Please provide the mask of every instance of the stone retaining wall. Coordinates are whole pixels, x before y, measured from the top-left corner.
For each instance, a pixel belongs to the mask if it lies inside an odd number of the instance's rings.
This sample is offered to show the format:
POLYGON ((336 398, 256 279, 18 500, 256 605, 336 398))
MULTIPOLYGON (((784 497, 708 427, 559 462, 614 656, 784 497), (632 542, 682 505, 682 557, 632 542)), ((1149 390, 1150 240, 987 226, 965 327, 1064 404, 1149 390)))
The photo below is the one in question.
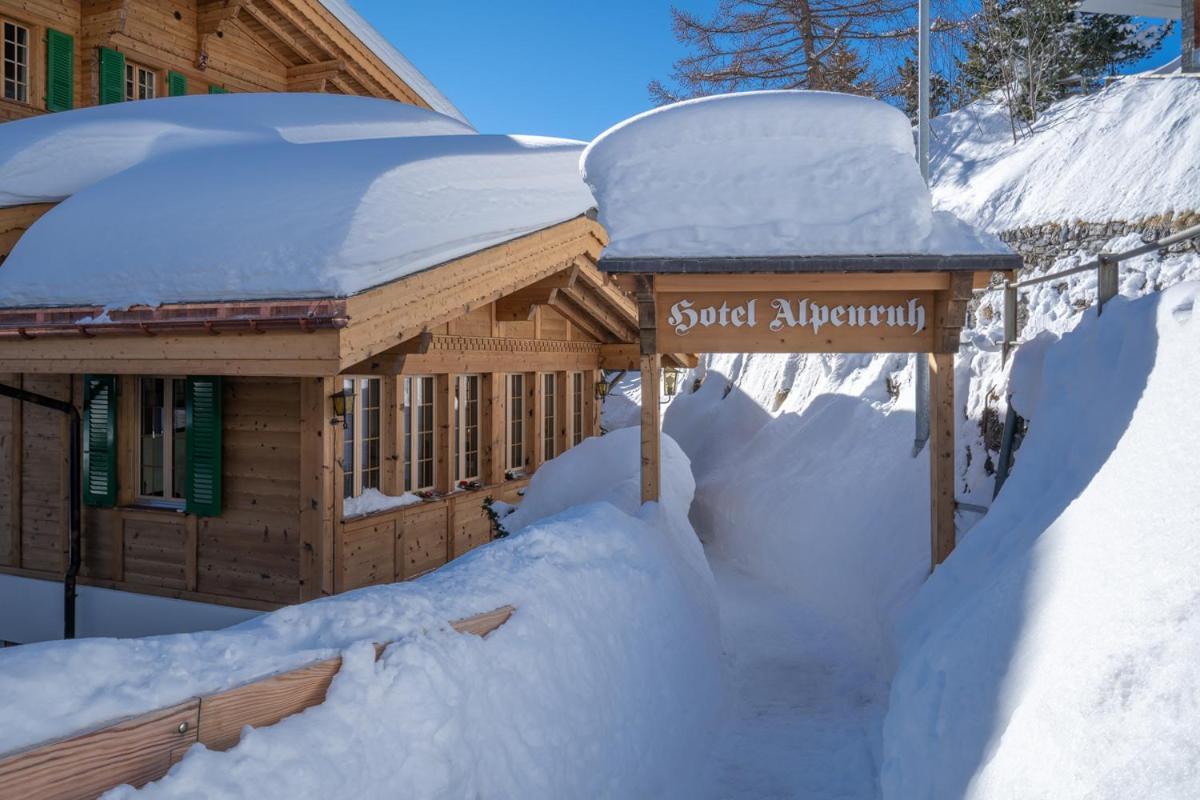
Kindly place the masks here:
MULTIPOLYGON (((1200 224, 1200 212, 1192 212, 1153 216, 1134 221, 1121 220, 1098 223, 1079 221, 1065 224, 1055 223, 1019 228, 1003 232, 999 237, 1024 257, 1026 268, 1043 269, 1052 265, 1056 260, 1083 250, 1092 255, 1098 254, 1111 239, 1131 233, 1140 234, 1144 240, 1158 239, 1188 227, 1200 224)), ((1200 239, 1172 246, 1171 252, 1200 251, 1200 239)))

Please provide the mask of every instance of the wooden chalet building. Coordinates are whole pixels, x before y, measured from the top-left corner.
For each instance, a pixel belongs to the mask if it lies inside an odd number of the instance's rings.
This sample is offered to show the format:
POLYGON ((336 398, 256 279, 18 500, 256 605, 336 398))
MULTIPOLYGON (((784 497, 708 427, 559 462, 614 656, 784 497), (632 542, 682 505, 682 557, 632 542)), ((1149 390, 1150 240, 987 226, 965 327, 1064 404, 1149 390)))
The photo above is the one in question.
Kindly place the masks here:
MULTIPOLYGON (((596 267, 605 232, 585 213, 348 295, 221 302, 177 302, 109 311, 100 303, 25 305, 0 296, 0 384, 70 403, 80 416, 83 442, 78 463, 83 499, 78 567, 80 632, 124 635, 210 627, 243 618, 220 607, 264 610, 427 572, 493 538, 484 498, 513 501, 540 465, 599 432, 599 371, 638 365, 636 304, 596 267), (376 495, 419 494, 421 502, 381 509, 376 495), (158 605, 123 619, 116 595, 158 605), (98 619, 91 609, 99 603, 114 610, 98 619)), ((309 0, 65 2, 0 0, 6 43, 15 25, 27 47, 17 91, 6 81, 0 113, 8 118, 155 94, 297 90, 368 94, 462 116, 394 51, 378 49, 375 32, 345 23, 346 6, 309 0), (107 71, 113 51, 123 58, 124 88, 107 71)), ((62 633, 62 581, 72 573, 70 416, 34 403, 0 397, 0 604, 14 612, 0 622, 0 640, 55 638, 62 633)), ((56 205, 41 203, 0 208, 0 260, 56 205)))

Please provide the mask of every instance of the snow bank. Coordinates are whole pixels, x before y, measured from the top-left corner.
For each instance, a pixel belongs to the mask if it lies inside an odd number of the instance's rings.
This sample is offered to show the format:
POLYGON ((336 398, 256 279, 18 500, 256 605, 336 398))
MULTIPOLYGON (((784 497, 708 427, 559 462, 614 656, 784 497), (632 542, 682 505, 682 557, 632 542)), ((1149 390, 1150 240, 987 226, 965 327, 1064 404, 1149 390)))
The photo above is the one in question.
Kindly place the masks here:
MULTIPOLYGON (((457 120, 410 105, 381 99, 323 94, 240 93, 156 99, 152 101, 95 106, 64 113, 42 115, 0 126, 0 206, 59 201, 116 173, 165 154, 254 143, 290 142, 298 144, 397 137, 472 134, 474 130, 457 120)), ((233 192, 241 181, 232 162, 222 166, 223 180, 233 192)))
MULTIPOLYGON (((0 273, 0 304, 9 305, 103 304, 111 307, 178 302, 346 296, 583 214, 593 203, 575 168, 581 143, 532 137, 464 135, 459 122, 411 108, 373 130, 376 138, 294 142, 238 139, 204 147, 159 147, 153 135, 146 140, 152 153, 127 166, 128 148, 113 148, 115 164, 38 220, 17 243, 0 273), (128 236, 129 219, 138 219, 138 236, 128 236)), ((193 116, 189 98, 120 105, 119 110, 156 106, 160 125, 193 116)), ((68 125, 70 141, 103 150, 122 127, 68 125)), ((336 103, 298 128, 303 135, 336 126, 342 106, 336 103)), ((63 144, 52 135, 39 141, 57 153, 63 144)), ((302 112, 286 105, 283 109, 304 120, 302 112)), ((350 136, 356 126, 347 122, 343 134, 350 136)))
POLYGON ((885 734, 884 796, 900 798, 1127 797, 1188 798, 1200 795, 1200 702, 1193 688, 1200 680, 1200 543, 1196 536, 1200 510, 1199 431, 1193 423, 1200 384, 1200 328, 1193 311, 1200 284, 1192 282, 1137 301, 1119 300, 1036 354, 1033 424, 1012 476, 991 510, 920 592, 903 628, 903 658, 894 683, 885 734))
POLYGON ((812 644, 814 652, 837 649, 840 662, 879 676, 889 669, 890 627, 898 606, 916 590, 928 569, 928 461, 911 457, 913 422, 911 382, 899 399, 889 396, 885 381, 905 382, 911 371, 907 356, 726 355, 705 357, 700 391, 680 394, 667 410, 663 428, 681 443, 692 460, 697 478, 697 496, 691 517, 718 557, 786 591, 803 617, 826 635, 812 644))
POLYGON ((947 214, 933 214, 928 193, 915 161, 911 126, 904 114, 885 103, 857 96, 807 91, 760 91, 691 100, 646 112, 610 128, 589 145, 581 160, 581 169, 599 202, 600 220, 610 234, 607 257, 952 253, 1008 252, 1002 243, 973 231, 947 214))
MULTIPOLYGON (((267 729, 250 732, 236 748, 219 754, 195 746, 165 779, 141 792, 147 797, 219 796, 224 798, 394 796, 398 786, 409 797, 693 797, 720 712, 719 636, 710 575, 696 570, 700 544, 659 520, 685 518, 692 483, 683 458, 671 457, 663 506, 638 509, 636 518, 605 501, 591 502, 534 522, 414 582, 374 587, 281 610, 222 632, 133 640, 85 640, 32 645, 0 651, 0 752, 106 720, 167 704, 343 650, 347 659, 324 704, 267 729), (452 633, 445 622, 508 603, 519 609, 508 623, 486 639, 452 633), (375 664, 369 642, 395 641, 375 664)), ((621 496, 620 486, 636 478, 637 436, 607 437, 580 447, 589 457, 544 464, 527 500, 555 510, 575 498, 545 496, 568 489, 584 468, 592 478, 592 497, 621 496)), ((116 790, 111 797, 131 797, 132 790, 116 790)))
POLYGON ((1014 145, 1008 116, 1001 105, 984 101, 932 120, 931 183, 934 204, 977 226, 994 232, 1048 222, 1135 220, 1154 215, 1200 209, 1200 117, 1194 111, 1200 104, 1200 80, 1183 75, 1155 78, 1124 77, 1096 94, 1068 99, 1048 109, 1033 131, 1014 145))

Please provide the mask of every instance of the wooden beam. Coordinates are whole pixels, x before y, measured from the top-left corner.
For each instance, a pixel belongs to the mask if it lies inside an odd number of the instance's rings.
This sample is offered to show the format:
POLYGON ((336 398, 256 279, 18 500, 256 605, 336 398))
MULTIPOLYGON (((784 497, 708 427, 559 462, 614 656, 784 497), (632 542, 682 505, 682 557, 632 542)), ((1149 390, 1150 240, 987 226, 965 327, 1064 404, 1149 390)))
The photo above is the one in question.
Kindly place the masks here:
POLYGON ((954 353, 930 353, 929 360, 930 409, 930 434, 929 447, 931 506, 931 570, 943 562, 956 545, 955 518, 955 459, 954 353))
POLYGON ((530 473, 534 472, 541 466, 543 459, 544 431, 543 411, 544 407, 544 395, 541 379, 542 373, 538 372, 526 373, 528 421, 526 440, 529 444, 529 451, 526 458, 530 473))
POLYGON ((441 493, 447 493, 453 489, 455 456, 454 443, 454 398, 453 375, 444 373, 435 375, 435 417, 437 434, 435 438, 435 490, 441 493))
POLYGON ((320 75, 328 76, 346 70, 346 62, 342 59, 328 59, 323 61, 287 67, 287 79, 290 81, 302 78, 320 75))
POLYGON ((330 376, 323 378, 302 378, 300 388, 300 446, 299 450, 300 490, 299 499, 300 601, 304 602, 330 593, 333 587, 328 579, 332 576, 333 542, 333 493, 342 487, 335 485, 335 457, 332 445, 334 423, 331 397, 341 390, 341 378, 330 376))
POLYGON ((491 372, 483 374, 481 389, 481 478, 487 486, 503 482, 506 462, 505 443, 505 395, 506 383, 505 376, 500 373, 491 372))
POLYGON ((660 357, 656 354, 640 356, 641 386, 641 502, 657 502, 660 497, 661 468, 660 464, 661 424, 658 401, 660 376, 660 357))
POLYGON ((556 292, 552 302, 551 307, 570 323, 588 336, 597 341, 605 343, 612 343, 621 339, 598 323, 593 316, 589 314, 575 302, 564 292, 556 292))
POLYGON ((541 280, 529 286, 498 299, 495 303, 496 318, 500 321, 527 321, 533 319, 535 310, 538 305, 551 305, 558 291, 569 289, 575 284, 578 274, 578 266, 571 267, 541 280))
MULTIPOLYGON (((243 7, 244 11, 253 18, 265 29, 281 43, 291 50, 304 62, 309 62, 313 60, 307 48, 286 32, 272 19, 252 2, 246 2, 243 7)), ((333 57, 326 48, 318 44, 316 48, 329 60, 333 57)), ((269 1, 267 5, 272 5, 269 1)))
POLYGON ((635 314, 616 313, 603 301, 595 290, 582 286, 564 291, 565 296, 583 312, 589 316, 610 333, 611 337, 621 341, 632 341, 637 338, 637 319, 635 314))
POLYGON ((570 447, 571 419, 570 409, 571 387, 568 382, 572 372, 560 371, 555 373, 556 391, 555 425, 556 424, 554 450, 555 456, 560 455, 570 447))

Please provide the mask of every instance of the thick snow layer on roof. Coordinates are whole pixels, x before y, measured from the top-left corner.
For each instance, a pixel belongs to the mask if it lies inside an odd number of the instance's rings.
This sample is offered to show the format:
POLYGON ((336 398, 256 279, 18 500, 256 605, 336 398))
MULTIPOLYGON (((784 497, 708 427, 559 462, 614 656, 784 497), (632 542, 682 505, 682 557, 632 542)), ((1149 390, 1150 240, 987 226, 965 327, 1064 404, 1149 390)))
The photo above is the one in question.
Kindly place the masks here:
MULTIPOLYGON (((65 120, 66 135, 48 134, 48 144, 27 141, 21 149, 44 149, 43 172, 23 178, 24 185, 37 185, 38 175, 60 173, 51 156, 74 147, 112 154, 111 164, 66 188, 72 195, 37 221, 22 237, 0 270, 0 304, 11 306, 97 304, 113 307, 174 302, 345 296, 578 216, 594 202, 576 170, 582 143, 563 140, 464 133, 464 126, 443 116, 395 104, 393 119, 366 126, 376 138, 354 139, 354 117, 339 116, 340 100, 326 108, 313 96, 307 99, 319 112, 310 121, 298 110, 290 126, 274 121, 295 142, 277 135, 231 136, 215 145, 174 147, 151 136, 128 149, 120 125, 108 124, 82 129, 65 120)), ((160 131, 179 118, 195 119, 189 102, 151 102, 163 115, 146 126, 160 131)), ((146 118, 138 103, 123 104, 135 122, 146 118)), ((185 139, 202 140, 189 129, 185 139)))
POLYGON ((656 109, 622 122, 599 136, 584 153, 580 166, 599 203, 600 220, 611 235, 606 255, 614 257, 696 257, 797 255, 1005 253, 1008 249, 996 239, 975 232, 947 215, 935 215, 916 161, 911 125, 902 113, 882 102, 850 95, 803 91, 765 91, 703 98, 656 109))
POLYGON ((398 102, 371 98, 320 94, 241 93, 179 97, 91 107, 63 113, 40 116, 0 125, 0 206, 61 200, 97 181, 156 156, 188 150, 258 142, 307 143, 392 137, 467 134, 475 132, 470 127, 446 116, 398 102))
POLYGON ((1132 220, 1170 212, 1195 211, 1200 205, 1200 79, 1178 75, 1149 78, 1127 77, 1093 95, 1070 98, 1050 108, 1033 129, 1014 144, 1009 119, 1002 105, 984 101, 932 120, 931 183, 935 206, 953 213, 972 224, 993 232, 1050 222, 1132 220))
POLYGON ((322 5, 333 14, 348 28, 380 59, 437 112, 453 117, 465 123, 469 122, 461 111, 422 73, 402 54, 344 0, 321 0, 322 5))
POLYGON ((273 726, 250 731, 228 752, 193 747, 164 779, 141 790, 119 789, 107 796, 253 798, 339 797, 500 798, 691 798, 702 796, 706 757, 719 720, 722 699, 720 641, 711 574, 686 516, 694 486, 686 458, 674 441, 663 439, 663 503, 641 506, 639 492, 639 432, 632 430, 590 439, 539 469, 524 501, 553 516, 524 515, 523 528, 415 581, 377 586, 283 609, 224 631, 126 640, 102 639, 50 642, 0 650, 0 753, 173 703, 343 652, 345 659, 324 703, 273 726), (446 622, 507 604, 517 607, 512 619, 485 639, 451 632, 446 622), (392 643, 377 663, 372 642, 392 643))

